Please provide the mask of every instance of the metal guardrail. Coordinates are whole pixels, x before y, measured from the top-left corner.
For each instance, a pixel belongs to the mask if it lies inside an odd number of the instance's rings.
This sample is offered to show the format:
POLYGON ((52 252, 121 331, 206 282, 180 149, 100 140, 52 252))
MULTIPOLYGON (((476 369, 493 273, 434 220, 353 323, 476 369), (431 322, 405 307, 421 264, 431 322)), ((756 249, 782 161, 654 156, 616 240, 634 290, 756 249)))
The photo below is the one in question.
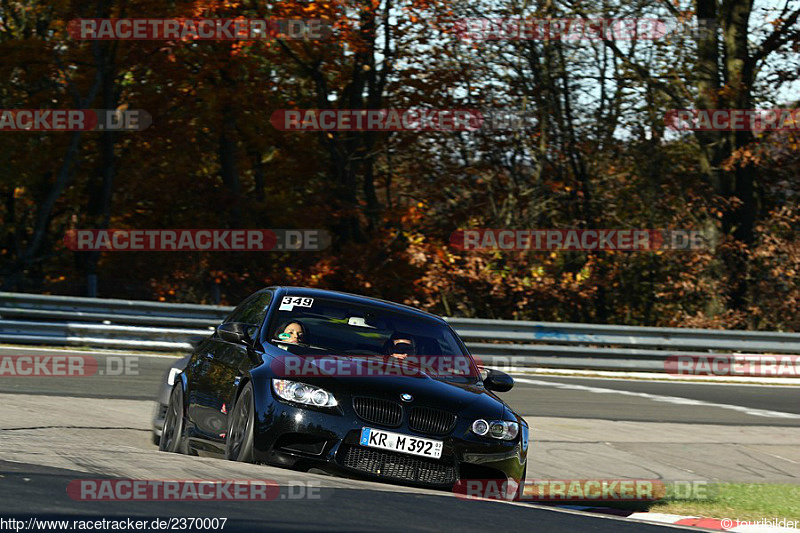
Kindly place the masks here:
MULTIPOLYGON (((670 356, 707 356, 711 354, 800 354, 800 333, 789 333, 602 325, 456 318, 446 319, 464 340, 472 353, 488 364, 504 366, 663 372, 665 359, 670 356)), ((230 307, 9 293, 0 292, 0 342, 19 344, 63 345, 171 351, 184 351, 192 348, 192 342, 210 334, 212 329, 234 308, 230 307)))
POLYGON ((0 343, 83 346, 103 348, 120 348, 165 351, 184 351, 192 348, 192 341, 209 335, 213 329, 234 307, 187 304, 172 304, 156 302, 42 295, 0 292, 0 343))

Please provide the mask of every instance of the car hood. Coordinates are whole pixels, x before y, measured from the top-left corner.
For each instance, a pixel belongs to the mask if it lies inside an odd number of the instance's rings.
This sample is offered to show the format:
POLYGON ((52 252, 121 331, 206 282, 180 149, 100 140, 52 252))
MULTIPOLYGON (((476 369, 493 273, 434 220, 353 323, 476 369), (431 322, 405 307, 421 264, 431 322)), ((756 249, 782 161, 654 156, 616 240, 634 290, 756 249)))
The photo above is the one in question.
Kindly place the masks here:
POLYGON ((401 402, 401 394, 410 394, 412 399, 409 405, 434 407, 462 414, 475 413, 479 416, 500 418, 503 414, 506 405, 483 387, 483 383, 464 383, 464 378, 438 377, 417 367, 400 367, 397 360, 377 360, 369 356, 297 356, 285 353, 268 354, 268 362, 273 376, 303 382, 322 387, 340 398, 347 396, 369 396, 401 402))

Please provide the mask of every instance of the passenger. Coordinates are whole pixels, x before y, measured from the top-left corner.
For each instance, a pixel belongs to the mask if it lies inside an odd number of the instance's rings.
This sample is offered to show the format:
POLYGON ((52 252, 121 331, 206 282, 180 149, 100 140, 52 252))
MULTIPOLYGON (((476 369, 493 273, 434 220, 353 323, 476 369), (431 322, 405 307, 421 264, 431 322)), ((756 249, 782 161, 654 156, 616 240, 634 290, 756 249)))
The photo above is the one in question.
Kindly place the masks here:
POLYGON ((306 329, 302 322, 295 320, 286 323, 278 329, 278 333, 277 338, 281 341, 294 344, 305 343, 306 339, 306 329))
POLYGON ((411 355, 416 355, 416 350, 415 343, 412 336, 404 333, 394 332, 387 341, 384 348, 384 354, 392 356, 400 359, 404 359, 411 355))

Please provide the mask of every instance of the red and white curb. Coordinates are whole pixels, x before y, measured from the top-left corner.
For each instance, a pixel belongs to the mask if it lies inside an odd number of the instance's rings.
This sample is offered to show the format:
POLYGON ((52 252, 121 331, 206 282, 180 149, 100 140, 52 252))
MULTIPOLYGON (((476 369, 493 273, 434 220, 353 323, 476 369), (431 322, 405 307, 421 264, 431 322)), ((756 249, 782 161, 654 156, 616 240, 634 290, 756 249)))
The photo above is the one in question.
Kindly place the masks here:
POLYGON ((748 521, 732 519, 719 519, 648 512, 637 512, 629 513, 620 509, 590 507, 575 505, 558 507, 593 513, 612 515, 645 522, 658 523, 700 528, 710 530, 749 533, 799 533, 800 521, 795 521, 788 519, 765 519, 748 521))
POLYGON ((666 523, 721 531, 742 532, 753 532, 774 533, 783 532, 798 533, 799 530, 793 527, 785 527, 785 525, 800 525, 800 522, 786 519, 765 519, 749 521, 730 519, 718 519, 657 513, 633 513, 626 518, 652 522, 666 523))

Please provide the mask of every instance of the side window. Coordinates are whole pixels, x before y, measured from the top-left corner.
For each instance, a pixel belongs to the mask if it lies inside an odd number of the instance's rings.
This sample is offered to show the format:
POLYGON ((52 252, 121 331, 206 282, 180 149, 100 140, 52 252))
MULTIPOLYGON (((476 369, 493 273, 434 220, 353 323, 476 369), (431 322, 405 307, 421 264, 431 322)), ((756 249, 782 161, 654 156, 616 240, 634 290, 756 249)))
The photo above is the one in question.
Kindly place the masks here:
POLYGON ((262 293, 258 293, 256 296, 243 311, 242 316, 237 320, 240 322, 260 326, 266 317, 268 307, 272 298, 272 292, 264 292, 262 293))
POLYGON ((237 317, 240 317, 246 308, 250 305, 251 301, 255 299, 259 294, 255 294, 250 296, 246 299, 229 314, 222 323, 236 322, 239 321, 237 317))
POLYGON ((272 291, 266 291, 257 293, 249 297, 241 304, 226 318, 225 323, 232 322, 240 322, 260 326, 266 315, 267 308, 272 298, 272 291))

